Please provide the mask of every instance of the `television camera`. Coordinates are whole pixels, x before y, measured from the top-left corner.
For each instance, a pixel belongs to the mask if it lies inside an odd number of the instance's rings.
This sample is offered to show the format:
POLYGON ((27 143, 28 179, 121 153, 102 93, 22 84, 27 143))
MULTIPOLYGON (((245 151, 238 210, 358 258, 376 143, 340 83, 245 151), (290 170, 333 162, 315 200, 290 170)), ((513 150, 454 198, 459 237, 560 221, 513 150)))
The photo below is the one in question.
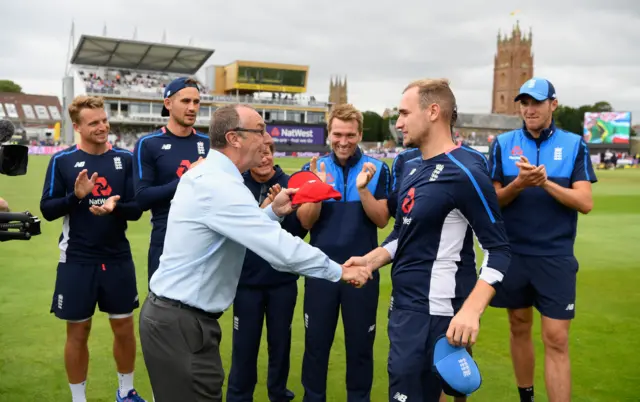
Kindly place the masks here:
MULTIPOLYGON (((15 128, 13 124, 7 120, 0 120, 0 174, 11 176, 25 175, 27 173, 28 159, 28 147, 23 145, 13 144, 5 144, 14 136, 15 128)), ((41 235, 40 226, 40 219, 27 211, 23 212, 12 212, 0 211, 0 242, 11 240, 30 240, 32 236, 41 235)))

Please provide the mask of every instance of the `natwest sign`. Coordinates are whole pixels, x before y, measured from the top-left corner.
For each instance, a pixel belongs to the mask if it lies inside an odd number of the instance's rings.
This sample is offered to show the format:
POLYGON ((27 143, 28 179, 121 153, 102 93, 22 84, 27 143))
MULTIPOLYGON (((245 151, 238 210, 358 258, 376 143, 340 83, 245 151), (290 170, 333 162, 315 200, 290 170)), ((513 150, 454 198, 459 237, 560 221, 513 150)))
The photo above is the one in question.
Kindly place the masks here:
POLYGON ((276 144, 308 144, 325 145, 325 126, 293 126, 277 124, 278 125, 267 124, 267 130, 276 144))

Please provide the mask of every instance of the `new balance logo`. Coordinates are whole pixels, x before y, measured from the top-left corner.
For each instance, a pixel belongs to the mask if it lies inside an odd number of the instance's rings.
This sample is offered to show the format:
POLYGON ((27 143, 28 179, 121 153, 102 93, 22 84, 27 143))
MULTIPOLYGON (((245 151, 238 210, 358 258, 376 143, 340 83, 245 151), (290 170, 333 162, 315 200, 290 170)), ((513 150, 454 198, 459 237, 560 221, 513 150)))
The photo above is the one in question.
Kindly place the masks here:
POLYGON ((122 164, 121 159, 120 157, 114 157, 114 165, 116 170, 122 170, 123 168, 122 164))
POLYGON ((304 316, 304 324, 305 328, 308 328, 309 317, 307 313, 305 313, 304 316))
POLYGON ((403 225, 410 225, 412 221, 412 218, 407 217, 403 217, 403 225))
POLYGON ((198 141, 200 142, 197 142, 197 151, 199 155, 203 155, 205 154, 204 143, 202 141, 198 141))
POLYGON ((235 316, 233 318, 233 324, 234 330, 239 330, 239 317, 235 316))
POLYGON ((405 402, 408 401, 408 397, 405 395, 398 392, 396 392, 396 393, 393 398, 393 399, 401 402, 405 402))
POLYGON ((163 150, 170 150, 171 148, 171 144, 163 144, 161 148, 163 150))
POLYGON ((570 311, 574 310, 575 307, 574 304, 569 304, 568 306, 567 304, 566 311, 570 311))
POLYGON ((85 161, 79 161, 81 162, 76 162, 76 165, 75 163, 74 168, 81 168, 85 166, 85 161))
POLYGON ((376 326, 375 324, 374 324, 370 326, 368 331, 369 333, 374 331, 376 326))

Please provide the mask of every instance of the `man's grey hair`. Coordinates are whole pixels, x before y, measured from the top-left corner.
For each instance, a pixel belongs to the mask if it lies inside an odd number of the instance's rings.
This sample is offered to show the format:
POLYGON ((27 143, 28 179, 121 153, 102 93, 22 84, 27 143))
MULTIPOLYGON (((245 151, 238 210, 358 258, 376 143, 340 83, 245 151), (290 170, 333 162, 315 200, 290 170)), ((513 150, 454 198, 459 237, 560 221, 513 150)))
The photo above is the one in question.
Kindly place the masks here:
POLYGON ((226 133, 231 130, 240 126, 240 117, 237 108, 241 105, 226 105, 215 110, 213 114, 209 129, 209 135, 211 148, 218 149, 222 149, 227 146, 226 133))

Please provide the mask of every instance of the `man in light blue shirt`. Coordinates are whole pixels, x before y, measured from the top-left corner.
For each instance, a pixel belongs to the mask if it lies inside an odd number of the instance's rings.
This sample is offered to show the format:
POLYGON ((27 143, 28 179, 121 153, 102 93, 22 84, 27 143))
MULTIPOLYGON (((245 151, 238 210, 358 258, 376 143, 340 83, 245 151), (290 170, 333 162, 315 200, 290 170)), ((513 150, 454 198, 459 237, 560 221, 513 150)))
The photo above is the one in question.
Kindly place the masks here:
POLYGON ((219 349, 221 331, 217 320, 233 302, 247 248, 270 263, 274 269, 332 281, 353 281, 361 287, 372 276, 366 267, 345 268, 330 259, 318 249, 293 236, 281 228, 279 221, 293 210, 290 197, 297 189, 284 189, 275 198, 272 204, 263 210, 256 204, 253 196, 244 184, 241 173, 260 164, 265 144, 272 140, 265 130, 266 125, 259 113, 247 106, 234 105, 216 109, 209 131, 211 149, 206 159, 183 175, 179 183, 169 211, 164 248, 159 267, 150 280, 150 292, 140 312, 140 335, 142 350, 156 401, 209 401, 222 402, 224 375, 219 349))

